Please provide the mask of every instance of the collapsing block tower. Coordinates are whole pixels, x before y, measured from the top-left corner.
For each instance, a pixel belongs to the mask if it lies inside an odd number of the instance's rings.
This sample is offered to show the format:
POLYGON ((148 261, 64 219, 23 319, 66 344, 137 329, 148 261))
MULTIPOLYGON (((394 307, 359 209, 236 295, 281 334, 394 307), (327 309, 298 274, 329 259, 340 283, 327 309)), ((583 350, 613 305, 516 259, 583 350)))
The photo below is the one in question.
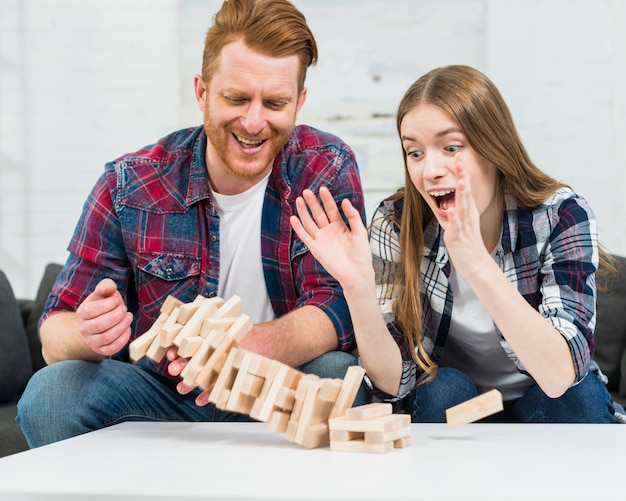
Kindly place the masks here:
POLYGON ((364 375, 364 369, 359 366, 350 366, 343 380, 324 378, 300 372, 285 364, 239 348, 239 342, 252 326, 250 318, 241 312, 241 300, 237 295, 226 301, 218 297, 208 299, 198 295, 192 303, 183 303, 170 295, 161 307, 160 315, 150 329, 133 341, 129 346, 131 360, 136 361, 145 356, 157 362, 161 360, 168 348, 176 346, 179 356, 190 359, 181 374, 184 384, 211 391, 209 401, 220 409, 249 415, 256 420, 266 422, 271 430, 284 433, 287 439, 306 448, 314 448, 328 444, 330 439, 329 420, 343 416, 351 408, 364 375))

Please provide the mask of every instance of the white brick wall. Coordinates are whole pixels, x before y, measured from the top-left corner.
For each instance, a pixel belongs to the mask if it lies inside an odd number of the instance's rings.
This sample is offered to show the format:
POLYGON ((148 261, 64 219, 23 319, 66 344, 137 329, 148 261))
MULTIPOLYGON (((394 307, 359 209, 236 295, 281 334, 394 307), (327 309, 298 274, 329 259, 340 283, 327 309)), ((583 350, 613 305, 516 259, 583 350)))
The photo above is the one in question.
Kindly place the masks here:
MULTIPOLYGON (((626 254, 626 239, 621 222, 626 215, 626 175, 621 173, 626 162, 626 106, 622 89, 626 87, 626 29, 626 2, 612 0, 294 0, 312 26, 320 48, 320 63, 308 73, 309 96, 299 120, 342 135, 354 148, 362 171, 369 215, 380 199, 403 182, 401 158, 393 114, 403 92, 412 81, 432 67, 454 63, 470 64, 487 73, 502 90, 533 159, 549 173, 569 183, 589 199, 599 219, 601 239, 614 251, 626 254)), ((65 260, 65 249, 85 197, 106 161, 151 142, 174 128, 200 123, 201 117, 193 98, 192 77, 200 68, 203 36, 222 0, 0 0, 0 267, 7 273, 18 296, 32 297, 46 262, 65 260)))

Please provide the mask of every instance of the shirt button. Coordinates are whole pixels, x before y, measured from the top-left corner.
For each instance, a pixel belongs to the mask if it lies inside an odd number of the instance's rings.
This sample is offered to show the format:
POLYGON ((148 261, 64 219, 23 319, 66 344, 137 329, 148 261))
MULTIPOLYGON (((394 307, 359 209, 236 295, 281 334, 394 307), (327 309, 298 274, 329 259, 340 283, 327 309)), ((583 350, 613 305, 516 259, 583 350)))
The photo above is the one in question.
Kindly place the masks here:
POLYGON ((214 292, 209 292, 208 297, 211 298, 215 297, 216 295, 216 293, 214 292))
POLYGON ((211 235, 210 240, 211 238, 211 242, 215 242, 217 239, 218 238, 214 235, 211 235))
POLYGON ((173 269, 171 267, 167 267, 169 268, 166 268, 166 274, 169 276, 171 276, 173 272, 173 269))

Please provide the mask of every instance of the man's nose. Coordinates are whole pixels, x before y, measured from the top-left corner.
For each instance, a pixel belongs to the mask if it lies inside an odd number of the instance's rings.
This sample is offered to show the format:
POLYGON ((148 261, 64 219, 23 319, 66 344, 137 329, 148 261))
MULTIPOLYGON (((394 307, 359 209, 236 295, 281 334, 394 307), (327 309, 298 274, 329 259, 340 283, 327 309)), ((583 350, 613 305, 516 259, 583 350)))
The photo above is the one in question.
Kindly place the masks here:
POLYGON ((265 111, 262 103, 251 102, 248 107, 245 115, 243 119, 243 125, 246 131, 251 134, 257 134, 261 132, 265 126, 266 121, 265 116, 265 111))

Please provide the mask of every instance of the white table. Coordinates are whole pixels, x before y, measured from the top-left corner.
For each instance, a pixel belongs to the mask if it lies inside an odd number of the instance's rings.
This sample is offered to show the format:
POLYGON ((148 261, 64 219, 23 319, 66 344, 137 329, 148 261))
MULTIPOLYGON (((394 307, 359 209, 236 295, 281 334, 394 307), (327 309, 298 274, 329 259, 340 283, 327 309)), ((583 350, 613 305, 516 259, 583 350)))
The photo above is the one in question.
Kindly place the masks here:
POLYGON ((283 434, 269 431, 265 423, 124 423, 105 429, 0 459, 0 500, 8 500, 165 500, 203 499, 242 500, 455 500, 498 501, 513 500, 536 501, 624 499, 626 467, 626 426, 598 425, 471 424, 457 429, 435 424, 412 425, 412 446, 384 454, 329 451, 329 447, 308 450, 286 440, 283 434))

